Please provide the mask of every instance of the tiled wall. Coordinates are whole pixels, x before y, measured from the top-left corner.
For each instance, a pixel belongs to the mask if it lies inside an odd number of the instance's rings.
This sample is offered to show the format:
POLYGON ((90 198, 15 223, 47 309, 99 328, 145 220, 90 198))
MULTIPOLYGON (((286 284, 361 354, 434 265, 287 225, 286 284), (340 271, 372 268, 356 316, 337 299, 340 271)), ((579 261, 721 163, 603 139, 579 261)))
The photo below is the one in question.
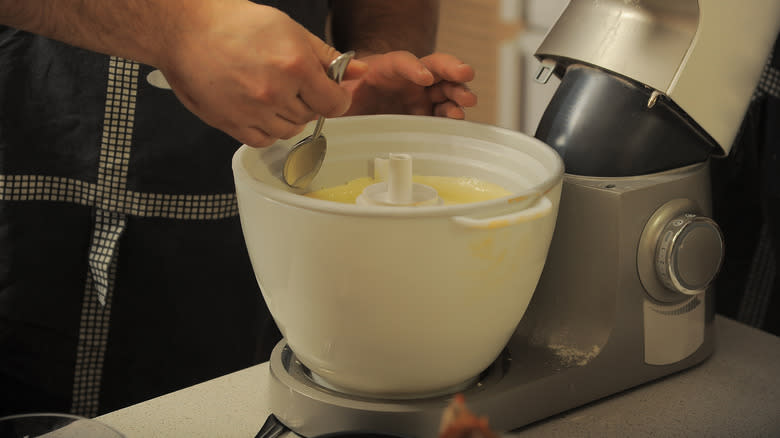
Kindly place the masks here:
POLYGON ((474 66, 478 75, 470 86, 479 96, 478 107, 467 110, 467 119, 492 124, 533 134, 540 117, 558 82, 554 78, 545 86, 532 81, 539 62, 532 56, 548 29, 555 21, 569 0, 443 0, 441 6, 441 13, 438 40, 438 50, 452 53, 474 66))

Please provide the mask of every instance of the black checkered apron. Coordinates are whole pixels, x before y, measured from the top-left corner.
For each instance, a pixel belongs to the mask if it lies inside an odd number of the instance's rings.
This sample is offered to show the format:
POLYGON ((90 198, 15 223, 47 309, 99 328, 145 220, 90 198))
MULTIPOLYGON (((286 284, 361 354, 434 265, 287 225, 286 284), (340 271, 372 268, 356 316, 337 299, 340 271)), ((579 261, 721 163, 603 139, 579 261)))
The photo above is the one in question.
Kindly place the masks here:
MULTIPOLYGON (((264 361, 280 336, 263 302, 241 234, 230 162, 238 142, 201 122, 181 105, 156 69, 127 60, 101 55, 12 29, 0 26, 0 415, 30 411, 59 411, 91 416, 111 411, 264 361)), ((327 0, 269 1, 321 37, 324 33, 327 0)))
POLYGON ((780 43, 776 42, 772 53, 767 61, 738 136, 727 159, 713 160, 713 199, 714 217, 722 227, 726 241, 726 257, 723 268, 716 282, 717 304, 718 312, 752 326, 780 335, 780 279, 778 275, 780 259, 777 252, 780 247, 780 43))
MULTIPOLYGON (((170 90, 153 87, 146 79, 153 68, 118 58, 110 58, 47 42, 56 56, 27 66, 31 71, 5 71, 4 84, 19 81, 17 88, 3 88, 0 152, 0 259, 0 346, 3 411, 56 410, 92 416, 257 363, 266 352, 259 337, 277 338, 249 265, 240 230, 229 162, 237 142, 201 123, 177 103, 170 90), (24 99, 47 81, 68 101, 24 99), (69 67, 58 63, 57 56, 67 56, 78 71, 52 74, 48 69, 69 67), (171 111, 151 111, 157 105, 171 107, 171 111)), ((42 39, 22 39, 42 43, 42 39)))

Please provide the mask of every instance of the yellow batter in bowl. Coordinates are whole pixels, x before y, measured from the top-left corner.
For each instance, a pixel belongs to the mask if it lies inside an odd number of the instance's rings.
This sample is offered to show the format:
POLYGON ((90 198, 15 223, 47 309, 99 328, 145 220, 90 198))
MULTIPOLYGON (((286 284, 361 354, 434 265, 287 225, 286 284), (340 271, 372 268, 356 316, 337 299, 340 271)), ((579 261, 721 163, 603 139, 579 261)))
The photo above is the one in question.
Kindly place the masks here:
MULTIPOLYGON (((423 176, 413 176, 413 182, 434 188, 445 205, 462 204, 490 200, 513 194, 501 186, 470 177, 423 176)), ((305 196, 318 199, 350 204, 354 204, 358 196, 370 185, 379 182, 371 177, 362 177, 350 181, 345 184, 321 189, 305 194, 305 196)))

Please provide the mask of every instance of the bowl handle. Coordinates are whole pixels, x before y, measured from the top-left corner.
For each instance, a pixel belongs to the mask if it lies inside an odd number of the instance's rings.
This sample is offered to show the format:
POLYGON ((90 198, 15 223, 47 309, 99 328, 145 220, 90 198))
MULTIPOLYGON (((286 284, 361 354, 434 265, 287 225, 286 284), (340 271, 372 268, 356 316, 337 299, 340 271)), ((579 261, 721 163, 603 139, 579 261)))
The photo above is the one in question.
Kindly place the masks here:
POLYGON ((495 229, 515 225, 543 217, 551 213, 553 208, 553 203, 548 197, 543 196, 529 207, 516 212, 488 218, 473 218, 462 216, 456 216, 451 218, 456 224, 473 229, 495 229))

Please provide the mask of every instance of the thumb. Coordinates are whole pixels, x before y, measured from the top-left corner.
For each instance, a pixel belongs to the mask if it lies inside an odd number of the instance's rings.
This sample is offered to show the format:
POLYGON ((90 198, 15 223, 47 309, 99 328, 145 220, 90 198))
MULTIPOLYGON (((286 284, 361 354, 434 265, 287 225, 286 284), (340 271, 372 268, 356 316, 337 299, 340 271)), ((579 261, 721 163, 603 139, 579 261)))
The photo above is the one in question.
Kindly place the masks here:
MULTIPOLYGON (((319 38, 315 35, 309 32, 309 42, 321 64, 325 68, 326 72, 330 64, 338 58, 342 53, 319 38)), ((349 79, 356 79, 363 75, 368 70, 368 65, 364 62, 353 58, 349 63, 345 73, 344 78, 349 79)))
MULTIPOLYGON (((326 71, 332 62, 342 54, 336 48, 329 45, 312 33, 307 31, 309 38, 309 42, 315 54, 326 71)), ((368 64, 362 61, 353 58, 347 65, 347 69, 344 73, 344 79, 356 79, 362 76, 368 69, 368 64)))
POLYGON ((316 56, 324 68, 326 68, 342 53, 325 42, 312 33, 307 31, 309 42, 316 56))

